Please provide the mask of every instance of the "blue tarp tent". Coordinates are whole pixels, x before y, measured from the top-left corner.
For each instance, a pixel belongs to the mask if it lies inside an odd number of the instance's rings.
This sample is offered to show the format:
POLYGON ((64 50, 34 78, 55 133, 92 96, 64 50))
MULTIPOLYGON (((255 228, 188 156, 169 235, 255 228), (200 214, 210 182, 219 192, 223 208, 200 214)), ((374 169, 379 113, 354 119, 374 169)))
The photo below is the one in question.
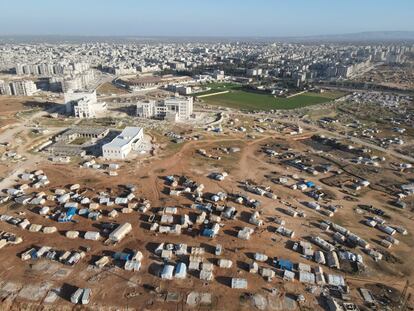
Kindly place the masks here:
POLYGON ((307 187, 311 188, 315 187, 315 183, 311 181, 308 181, 305 183, 307 187))
POLYGON ((61 214, 59 218, 58 217, 58 222, 67 222, 71 221, 74 215, 76 215, 76 211, 78 210, 74 207, 69 207, 65 213, 61 214))
POLYGON ((283 259, 279 259, 277 264, 278 268, 279 268, 283 270, 287 270, 292 271, 293 269, 293 263, 291 261, 283 259))
POLYGON ((201 235, 206 237, 213 238, 214 236, 214 231, 211 229, 207 229, 207 228, 203 230, 201 234, 201 235))
POLYGON ((175 270, 175 277, 181 279, 185 278, 187 274, 187 269, 186 265, 182 262, 179 262, 176 267, 175 270))

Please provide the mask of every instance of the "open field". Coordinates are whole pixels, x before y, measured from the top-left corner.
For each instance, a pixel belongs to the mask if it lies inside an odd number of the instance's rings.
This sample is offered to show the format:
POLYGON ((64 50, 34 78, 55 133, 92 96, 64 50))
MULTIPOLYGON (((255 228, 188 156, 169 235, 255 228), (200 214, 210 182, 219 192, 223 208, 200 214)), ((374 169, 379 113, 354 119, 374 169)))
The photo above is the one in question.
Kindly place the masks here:
POLYGON ((356 81, 363 82, 368 82, 377 84, 382 85, 388 87, 397 88, 403 90, 412 90, 414 87, 414 62, 410 62, 403 65, 384 65, 377 67, 373 70, 366 73, 362 76, 357 78, 356 81))
POLYGON ((22 98, 11 96, 0 96, 0 113, 1 115, 12 114, 16 113, 20 111, 30 109, 25 103, 29 101, 27 98, 22 98))
POLYGON ((116 86, 110 82, 107 82, 103 84, 97 89, 97 95, 100 96, 106 96, 114 94, 119 95, 128 94, 128 91, 124 89, 120 88, 116 86))
POLYGON ((30 109, 30 107, 26 105, 27 99, 25 98, 18 98, 10 96, 0 96, 0 128, 6 125, 13 123, 17 121, 16 116, 15 118, 16 113, 30 109))
POLYGON ((27 97, 5 96, 0 96, 0 128, 10 124, 18 123, 23 119, 27 119, 44 109, 52 107, 55 103, 41 101, 37 98, 33 97, 27 97))
POLYGON ((334 92, 327 92, 319 94, 309 92, 289 98, 282 98, 271 95, 249 92, 241 90, 231 90, 230 93, 211 96, 203 99, 208 104, 232 108, 244 110, 267 110, 265 111, 280 109, 292 109, 325 103, 342 96, 344 93, 334 92))

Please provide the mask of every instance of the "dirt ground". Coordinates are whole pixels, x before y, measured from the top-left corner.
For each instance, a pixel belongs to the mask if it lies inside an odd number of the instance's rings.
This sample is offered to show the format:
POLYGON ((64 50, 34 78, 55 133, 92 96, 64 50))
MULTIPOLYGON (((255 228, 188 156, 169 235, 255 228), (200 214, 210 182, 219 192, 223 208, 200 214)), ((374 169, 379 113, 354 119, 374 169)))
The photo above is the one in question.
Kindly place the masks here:
POLYGON ((128 91, 119 87, 118 87, 113 84, 109 82, 107 82, 100 86, 97 90, 97 95, 100 96, 108 96, 113 94, 120 95, 124 94, 128 94, 128 91))
POLYGON ((33 97, 26 97, 6 96, 2 95, 0 98, 0 132, 4 131, 5 126, 14 124, 19 122, 19 117, 24 117, 28 114, 32 113, 36 108, 46 108, 48 103, 41 101, 37 98, 33 97))
MULTIPOLYGON (((291 250, 294 241, 306 240, 313 235, 319 235, 328 240, 332 239, 330 234, 321 231, 316 224, 328 217, 306 207, 301 202, 311 200, 305 193, 271 182, 272 178, 297 175, 314 182, 331 193, 335 199, 328 202, 343 206, 331 220, 346 227, 371 243, 373 247, 381 249, 378 243, 384 236, 379 230, 360 224, 367 214, 359 214, 355 210, 358 203, 369 204, 386 210, 391 222, 412 229, 412 210, 398 211, 387 203, 392 198, 387 192, 375 187, 382 180, 372 173, 365 176, 372 184, 369 191, 363 191, 356 197, 357 203, 343 199, 348 195, 340 188, 320 180, 334 177, 332 172, 313 176, 289 166, 277 158, 272 159, 260 151, 264 144, 281 143, 297 152, 304 153, 310 148, 304 142, 292 140, 289 136, 269 132, 248 140, 243 133, 208 134, 201 140, 166 146, 157 156, 147 159, 122 163, 117 177, 110 177, 101 171, 79 167, 78 163, 66 164, 52 164, 44 161, 32 169, 43 169, 51 181, 46 192, 75 183, 81 184, 90 197, 96 197, 100 191, 110 192, 112 198, 124 192, 120 185, 133 184, 137 186, 136 197, 150 199, 152 210, 142 213, 120 214, 114 221, 118 223, 130 222, 134 229, 122 242, 113 247, 105 246, 102 241, 88 241, 81 238, 74 240, 67 239, 64 234, 67 230, 98 231, 97 223, 112 221, 105 214, 113 208, 100 206, 104 215, 101 220, 95 222, 77 215, 78 223, 61 223, 42 217, 31 206, 18 206, 11 204, 2 207, 2 213, 15 215, 23 211, 30 222, 57 227, 59 232, 48 235, 41 233, 31 233, 5 223, 0 223, 0 229, 15 233, 23 238, 23 244, 5 247, 0 254, 0 275, 3 285, 7 282, 12 282, 18 287, 48 281, 55 288, 61 288, 57 304, 63 308, 73 307, 68 300, 75 287, 90 287, 93 292, 91 307, 114 306, 139 310, 187 310, 186 297, 192 291, 213 293, 212 304, 206 309, 223 310, 250 310, 254 308, 250 300, 245 298, 244 293, 257 293, 271 300, 270 289, 276 287, 279 293, 278 301, 283 301, 285 295, 305 294, 306 301, 303 306, 311 310, 322 310, 321 305, 315 295, 306 291, 307 287, 297 281, 287 282, 278 277, 268 283, 261 276, 247 272, 247 265, 255 252, 265 253, 271 258, 283 258, 317 267, 315 263, 302 258, 300 254, 291 250), (223 220, 224 225, 215 239, 200 237, 198 225, 191 231, 184 230, 181 236, 163 235, 149 231, 148 217, 162 207, 175 206, 179 208, 179 214, 189 214, 192 219, 199 213, 189 207, 193 201, 183 196, 173 197, 166 194, 169 188, 163 178, 168 175, 184 175, 205 185, 205 193, 215 193, 222 191, 229 193, 246 193, 250 197, 261 201, 260 214, 266 225, 256 230, 249 242, 237 239, 237 231, 244 226, 253 227, 247 222, 254 210, 231 201, 226 205, 238 207, 239 217, 234 220, 223 220), (200 281, 196 274, 191 274, 186 280, 163 281, 158 275, 163 263, 153 252, 160 242, 173 243, 185 243, 189 246, 200 246, 206 249, 205 261, 216 263, 218 258, 214 254, 215 245, 220 244, 225 248, 222 257, 233 260, 233 267, 229 269, 214 268, 215 280, 210 282, 200 281), (19 255, 33 245, 39 246, 46 245, 63 250, 76 250, 83 246, 92 247, 85 257, 74 268, 46 261, 21 261, 19 255), (101 270, 89 266, 100 256, 122 250, 141 250, 144 256, 140 272, 128 272, 116 266, 101 270), (268 186, 280 197, 276 200, 245 192, 240 183, 247 180, 268 186), (207 159, 197 153, 197 149, 202 148, 212 152, 216 147, 241 147, 240 153, 221 154, 222 160, 207 159), (289 239, 274 233, 277 225, 271 220, 276 216, 285 220, 286 227, 295 231, 295 238, 289 239), (292 218, 281 211, 286 202, 307 213, 307 218, 292 218), (248 290, 234 290, 230 288, 231 277, 247 278, 248 290), (214 181, 207 176, 211 173, 227 171, 230 175, 223 181, 214 181), (166 292, 178 292, 180 297, 170 302, 166 292)), ((406 279, 414 282, 412 261, 414 243, 411 231, 407 237, 399 236, 401 244, 389 250, 395 259, 377 263, 359 250, 353 250, 362 254, 367 267, 366 271, 358 274, 347 274, 324 267, 324 271, 336 274, 344 274, 351 289, 353 301, 363 304, 357 289, 362 284, 384 283, 401 290, 406 279)), ((30 302, 25 295, 17 295, 15 302, 37 304, 42 302, 30 302)), ((325 163, 328 161, 315 154, 311 154, 314 163, 325 163)), ((271 259, 259 266, 272 267, 271 259)), ((414 177, 411 171, 403 179, 408 180, 414 177)), ((54 206, 55 202, 47 202, 47 206, 54 206)))
POLYGON ((7 96, 0 96, 0 132, 2 127, 15 123, 17 120, 14 115, 18 112, 27 109, 27 108, 24 104, 26 100, 27 99, 16 99, 15 97, 7 96))
POLYGON ((402 65, 384 65, 380 66, 358 78, 358 81, 375 83, 389 87, 402 89, 403 90, 408 90, 413 89, 414 85, 414 62, 408 62, 402 65))

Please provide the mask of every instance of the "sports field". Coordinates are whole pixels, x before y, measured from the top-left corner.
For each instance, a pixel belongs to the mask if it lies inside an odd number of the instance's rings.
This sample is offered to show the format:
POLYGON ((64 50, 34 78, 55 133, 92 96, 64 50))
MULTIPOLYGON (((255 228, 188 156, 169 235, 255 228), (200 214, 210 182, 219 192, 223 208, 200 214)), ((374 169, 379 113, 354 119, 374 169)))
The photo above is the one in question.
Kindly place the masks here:
POLYGON ((344 95, 343 93, 337 92, 314 93, 310 92, 289 98, 274 97, 273 95, 250 92, 239 90, 229 88, 231 92, 224 94, 215 95, 202 98, 207 104, 244 110, 261 110, 292 109, 329 102, 344 95))

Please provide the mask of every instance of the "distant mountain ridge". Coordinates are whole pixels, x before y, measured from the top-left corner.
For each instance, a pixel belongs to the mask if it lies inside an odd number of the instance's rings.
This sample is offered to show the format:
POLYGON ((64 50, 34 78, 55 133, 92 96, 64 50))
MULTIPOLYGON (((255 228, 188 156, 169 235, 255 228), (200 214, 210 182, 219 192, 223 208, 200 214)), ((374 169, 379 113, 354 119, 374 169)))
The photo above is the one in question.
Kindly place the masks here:
POLYGON ((312 36, 220 36, 128 36, 105 36, 87 35, 83 36, 79 35, 0 35, 0 43, 73 43, 96 42, 112 42, 116 43, 131 42, 215 42, 222 41, 226 42, 233 41, 267 42, 271 41, 286 42, 298 42, 309 43, 316 42, 321 43, 362 42, 410 42, 414 43, 414 31, 373 31, 371 32, 365 32, 341 34, 318 35, 312 36))

